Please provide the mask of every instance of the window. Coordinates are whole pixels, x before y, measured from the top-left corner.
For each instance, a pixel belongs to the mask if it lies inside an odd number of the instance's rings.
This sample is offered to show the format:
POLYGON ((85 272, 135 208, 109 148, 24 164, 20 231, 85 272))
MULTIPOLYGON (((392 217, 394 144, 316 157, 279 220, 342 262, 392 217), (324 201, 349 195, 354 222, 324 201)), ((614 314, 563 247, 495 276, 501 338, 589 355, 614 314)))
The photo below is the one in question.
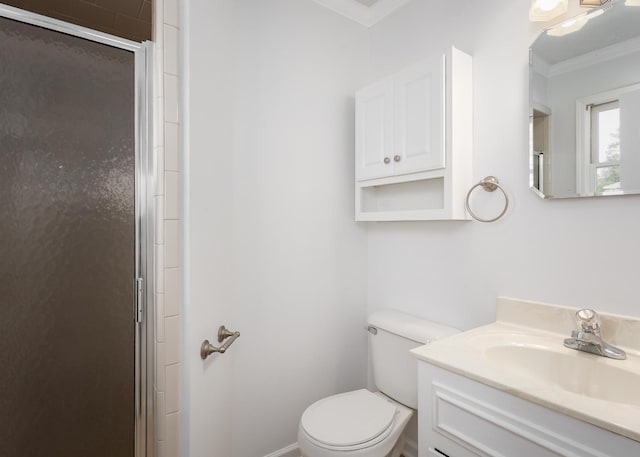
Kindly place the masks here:
POLYGON ((576 193, 581 196, 608 195, 616 195, 640 192, 640 159, 637 153, 640 149, 640 138, 637 134, 637 121, 639 113, 636 107, 640 106, 640 82, 631 85, 612 90, 591 95, 576 100, 576 193))
POLYGON ((603 103, 586 106, 590 114, 590 173, 591 189, 598 195, 609 195, 621 193, 620 182, 621 155, 620 146, 620 112, 618 99, 603 103))

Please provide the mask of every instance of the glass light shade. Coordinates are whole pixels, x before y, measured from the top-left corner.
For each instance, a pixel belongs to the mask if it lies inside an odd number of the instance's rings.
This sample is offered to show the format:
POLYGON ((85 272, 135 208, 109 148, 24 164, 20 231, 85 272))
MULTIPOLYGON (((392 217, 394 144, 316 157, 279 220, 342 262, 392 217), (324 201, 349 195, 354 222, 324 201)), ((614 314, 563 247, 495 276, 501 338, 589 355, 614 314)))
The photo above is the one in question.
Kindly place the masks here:
POLYGON ((548 21, 566 12, 568 7, 568 0, 531 0, 531 7, 529 13, 529 17, 532 22, 548 21))
POLYGON ((580 5, 581 7, 590 8, 594 8, 599 7, 608 2, 610 0, 580 0, 580 5))
POLYGON ((604 12, 602 9, 599 9, 587 14, 584 14, 574 18, 569 19, 565 21, 560 24, 549 29, 545 32, 550 36, 564 36, 577 31, 581 29, 589 20, 600 15, 604 12))

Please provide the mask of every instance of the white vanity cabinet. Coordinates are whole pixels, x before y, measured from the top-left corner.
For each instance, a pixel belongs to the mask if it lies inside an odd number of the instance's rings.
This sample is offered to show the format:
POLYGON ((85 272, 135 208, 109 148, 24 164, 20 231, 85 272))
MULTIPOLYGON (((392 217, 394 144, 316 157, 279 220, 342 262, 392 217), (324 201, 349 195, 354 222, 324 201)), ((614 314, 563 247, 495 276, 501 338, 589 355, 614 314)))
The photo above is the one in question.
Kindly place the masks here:
POLYGON ((420 360, 418 373, 419 389, 419 457, 553 457, 561 456, 572 457, 623 457, 640 456, 640 443, 633 440, 508 394, 502 391, 420 360))
POLYGON ((448 52, 417 63, 385 79, 365 87, 356 93, 356 139, 355 143, 356 221, 397 220, 468 219, 464 206, 464 194, 471 185, 472 118, 471 105, 471 57, 452 47, 448 52))

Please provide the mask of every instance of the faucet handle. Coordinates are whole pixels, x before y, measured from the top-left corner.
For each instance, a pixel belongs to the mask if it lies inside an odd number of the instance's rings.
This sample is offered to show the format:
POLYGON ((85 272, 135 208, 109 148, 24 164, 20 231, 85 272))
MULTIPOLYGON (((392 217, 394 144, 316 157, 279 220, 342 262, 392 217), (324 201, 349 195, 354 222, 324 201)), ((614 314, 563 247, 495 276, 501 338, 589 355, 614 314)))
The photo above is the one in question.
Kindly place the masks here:
POLYGON ((588 309, 581 309, 576 312, 576 320, 578 327, 584 332, 592 333, 597 336, 600 336, 600 330, 601 324, 600 319, 598 315, 594 310, 588 309))

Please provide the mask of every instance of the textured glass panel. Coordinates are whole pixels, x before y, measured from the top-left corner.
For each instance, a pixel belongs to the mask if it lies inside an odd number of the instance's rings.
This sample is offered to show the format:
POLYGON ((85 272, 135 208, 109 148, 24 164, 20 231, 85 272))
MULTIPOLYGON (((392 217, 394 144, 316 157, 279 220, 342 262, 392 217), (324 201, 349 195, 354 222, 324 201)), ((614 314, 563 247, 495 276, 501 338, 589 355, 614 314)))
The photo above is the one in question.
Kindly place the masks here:
POLYGON ((134 449, 134 335, 133 310, 134 242, 134 57, 132 53, 0 17, 0 412, 0 453, 1 457, 131 457, 134 449))

